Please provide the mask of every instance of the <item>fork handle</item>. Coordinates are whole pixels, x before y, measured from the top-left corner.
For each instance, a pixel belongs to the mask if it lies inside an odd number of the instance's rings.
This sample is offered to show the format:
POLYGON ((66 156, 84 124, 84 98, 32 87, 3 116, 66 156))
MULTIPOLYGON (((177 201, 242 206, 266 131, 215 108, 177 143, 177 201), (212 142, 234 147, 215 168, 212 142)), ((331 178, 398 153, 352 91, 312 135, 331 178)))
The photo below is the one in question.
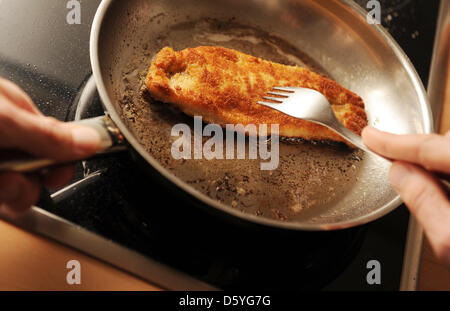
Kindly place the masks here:
MULTIPOLYGON (((329 128, 350 142, 355 146, 367 153, 371 154, 385 160, 390 163, 392 163, 392 160, 374 152, 365 146, 360 136, 355 134, 344 126, 337 120, 336 121, 333 127, 326 125, 329 128)), ((449 174, 433 171, 432 174, 443 182, 446 187, 450 190, 450 176, 449 174)))
POLYGON ((367 153, 377 156, 389 162, 393 162, 391 160, 374 152, 364 145, 362 138, 351 131, 343 125, 337 120, 333 126, 335 128, 329 127, 329 128, 350 142, 355 146, 364 151, 367 153))

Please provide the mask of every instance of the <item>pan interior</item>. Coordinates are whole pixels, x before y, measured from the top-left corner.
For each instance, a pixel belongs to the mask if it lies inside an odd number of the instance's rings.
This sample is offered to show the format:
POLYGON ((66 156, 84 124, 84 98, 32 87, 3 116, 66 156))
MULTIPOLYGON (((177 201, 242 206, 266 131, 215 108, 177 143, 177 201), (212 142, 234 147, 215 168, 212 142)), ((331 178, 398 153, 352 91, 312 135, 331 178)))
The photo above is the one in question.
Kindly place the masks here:
POLYGON ((334 1, 328 1, 328 10, 310 1, 268 1, 265 6, 258 2, 240 3, 231 1, 157 1, 133 0, 126 3, 117 1, 109 9, 102 31, 109 35, 99 43, 99 52, 106 87, 123 122, 147 152, 172 174, 200 193, 232 209, 245 213, 287 222, 333 225, 362 217, 387 205, 396 197, 387 180, 388 163, 356 150, 351 150, 341 145, 302 142, 294 144, 280 142, 280 158, 278 168, 269 172, 260 170, 260 160, 210 160, 174 160, 171 154, 172 143, 178 138, 170 136, 174 124, 184 123, 193 126, 193 119, 174 109, 168 104, 152 101, 145 92, 144 79, 153 57, 163 46, 171 46, 176 50, 203 45, 219 45, 283 64, 296 64, 307 67, 332 78, 360 95, 365 101, 370 124, 392 132, 424 132, 420 103, 406 71, 383 41, 368 30, 364 33, 356 33, 350 25, 360 22, 356 15, 352 16, 344 6, 340 6, 334 1), (412 107, 405 113, 400 107, 405 100, 394 87, 402 86, 410 91, 407 96, 412 107), (338 9, 342 11, 342 20, 335 16, 338 9), (368 40, 363 40, 362 35, 370 35, 368 40), (265 7, 273 2, 274 8, 265 7), (387 75, 384 70, 394 71, 387 75))

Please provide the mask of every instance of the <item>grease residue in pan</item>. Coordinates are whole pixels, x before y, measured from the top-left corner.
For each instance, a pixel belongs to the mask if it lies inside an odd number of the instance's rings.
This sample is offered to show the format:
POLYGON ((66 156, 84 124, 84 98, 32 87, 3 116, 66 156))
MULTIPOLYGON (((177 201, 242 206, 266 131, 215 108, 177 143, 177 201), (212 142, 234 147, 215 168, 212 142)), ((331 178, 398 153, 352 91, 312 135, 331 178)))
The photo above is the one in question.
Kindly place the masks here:
POLYGON ((202 45, 218 45, 234 49, 273 61, 285 64, 305 66, 324 75, 328 74, 303 53, 288 43, 261 30, 228 21, 224 23, 211 19, 204 19, 197 21, 177 24, 164 34, 136 51, 123 74, 123 79, 120 83, 121 98, 120 103, 125 121, 145 149, 167 169, 194 188, 212 198, 243 212, 288 221, 308 219, 312 213, 317 215, 318 209, 325 209, 346 194, 358 181, 358 174, 361 166, 362 152, 339 145, 306 142, 295 144, 280 142, 279 150, 280 156, 278 169, 271 171, 260 171, 260 160, 218 160, 174 160, 171 154, 171 145, 178 137, 171 137, 171 130, 174 125, 180 123, 190 124, 193 130, 193 119, 174 109, 168 104, 153 101, 145 94, 144 78, 153 57, 163 46, 170 46, 177 50, 202 45))

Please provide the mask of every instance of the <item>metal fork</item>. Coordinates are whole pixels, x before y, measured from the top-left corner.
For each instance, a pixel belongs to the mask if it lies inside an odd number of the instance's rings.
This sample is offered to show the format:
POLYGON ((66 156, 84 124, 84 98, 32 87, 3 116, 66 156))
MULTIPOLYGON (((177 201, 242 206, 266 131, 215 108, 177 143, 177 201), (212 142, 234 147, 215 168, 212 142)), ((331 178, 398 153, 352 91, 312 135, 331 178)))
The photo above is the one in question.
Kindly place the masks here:
POLYGON ((385 159, 385 158, 375 153, 366 147, 363 143, 361 137, 355 134, 339 122, 334 113, 326 97, 319 92, 311 89, 299 87, 274 87, 272 91, 268 92, 268 95, 282 96, 280 97, 266 96, 262 98, 273 102, 259 101, 258 103, 276 110, 293 117, 317 123, 327 127, 348 141, 352 144, 368 153, 376 155, 385 159))

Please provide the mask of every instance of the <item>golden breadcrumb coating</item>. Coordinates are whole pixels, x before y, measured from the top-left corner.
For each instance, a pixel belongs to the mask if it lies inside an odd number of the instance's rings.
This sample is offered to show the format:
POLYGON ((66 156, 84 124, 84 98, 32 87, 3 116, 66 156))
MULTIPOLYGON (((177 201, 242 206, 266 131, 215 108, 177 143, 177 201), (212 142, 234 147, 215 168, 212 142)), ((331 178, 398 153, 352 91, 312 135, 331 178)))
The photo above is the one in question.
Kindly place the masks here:
POLYGON ((339 121, 349 129, 359 135, 367 123, 363 100, 359 96, 343 87, 336 82, 304 68, 297 66, 288 66, 268 61, 230 49, 214 46, 202 46, 194 48, 188 48, 178 52, 169 47, 163 48, 155 57, 149 69, 146 81, 146 86, 152 97, 160 101, 174 104, 187 114, 193 116, 202 116, 205 122, 219 124, 223 127, 227 124, 256 124, 279 124, 279 135, 286 137, 298 137, 308 140, 328 140, 346 142, 341 137, 325 127, 311 122, 297 119, 257 103, 264 96, 275 86, 291 86, 311 88, 323 94, 328 100, 339 121))

